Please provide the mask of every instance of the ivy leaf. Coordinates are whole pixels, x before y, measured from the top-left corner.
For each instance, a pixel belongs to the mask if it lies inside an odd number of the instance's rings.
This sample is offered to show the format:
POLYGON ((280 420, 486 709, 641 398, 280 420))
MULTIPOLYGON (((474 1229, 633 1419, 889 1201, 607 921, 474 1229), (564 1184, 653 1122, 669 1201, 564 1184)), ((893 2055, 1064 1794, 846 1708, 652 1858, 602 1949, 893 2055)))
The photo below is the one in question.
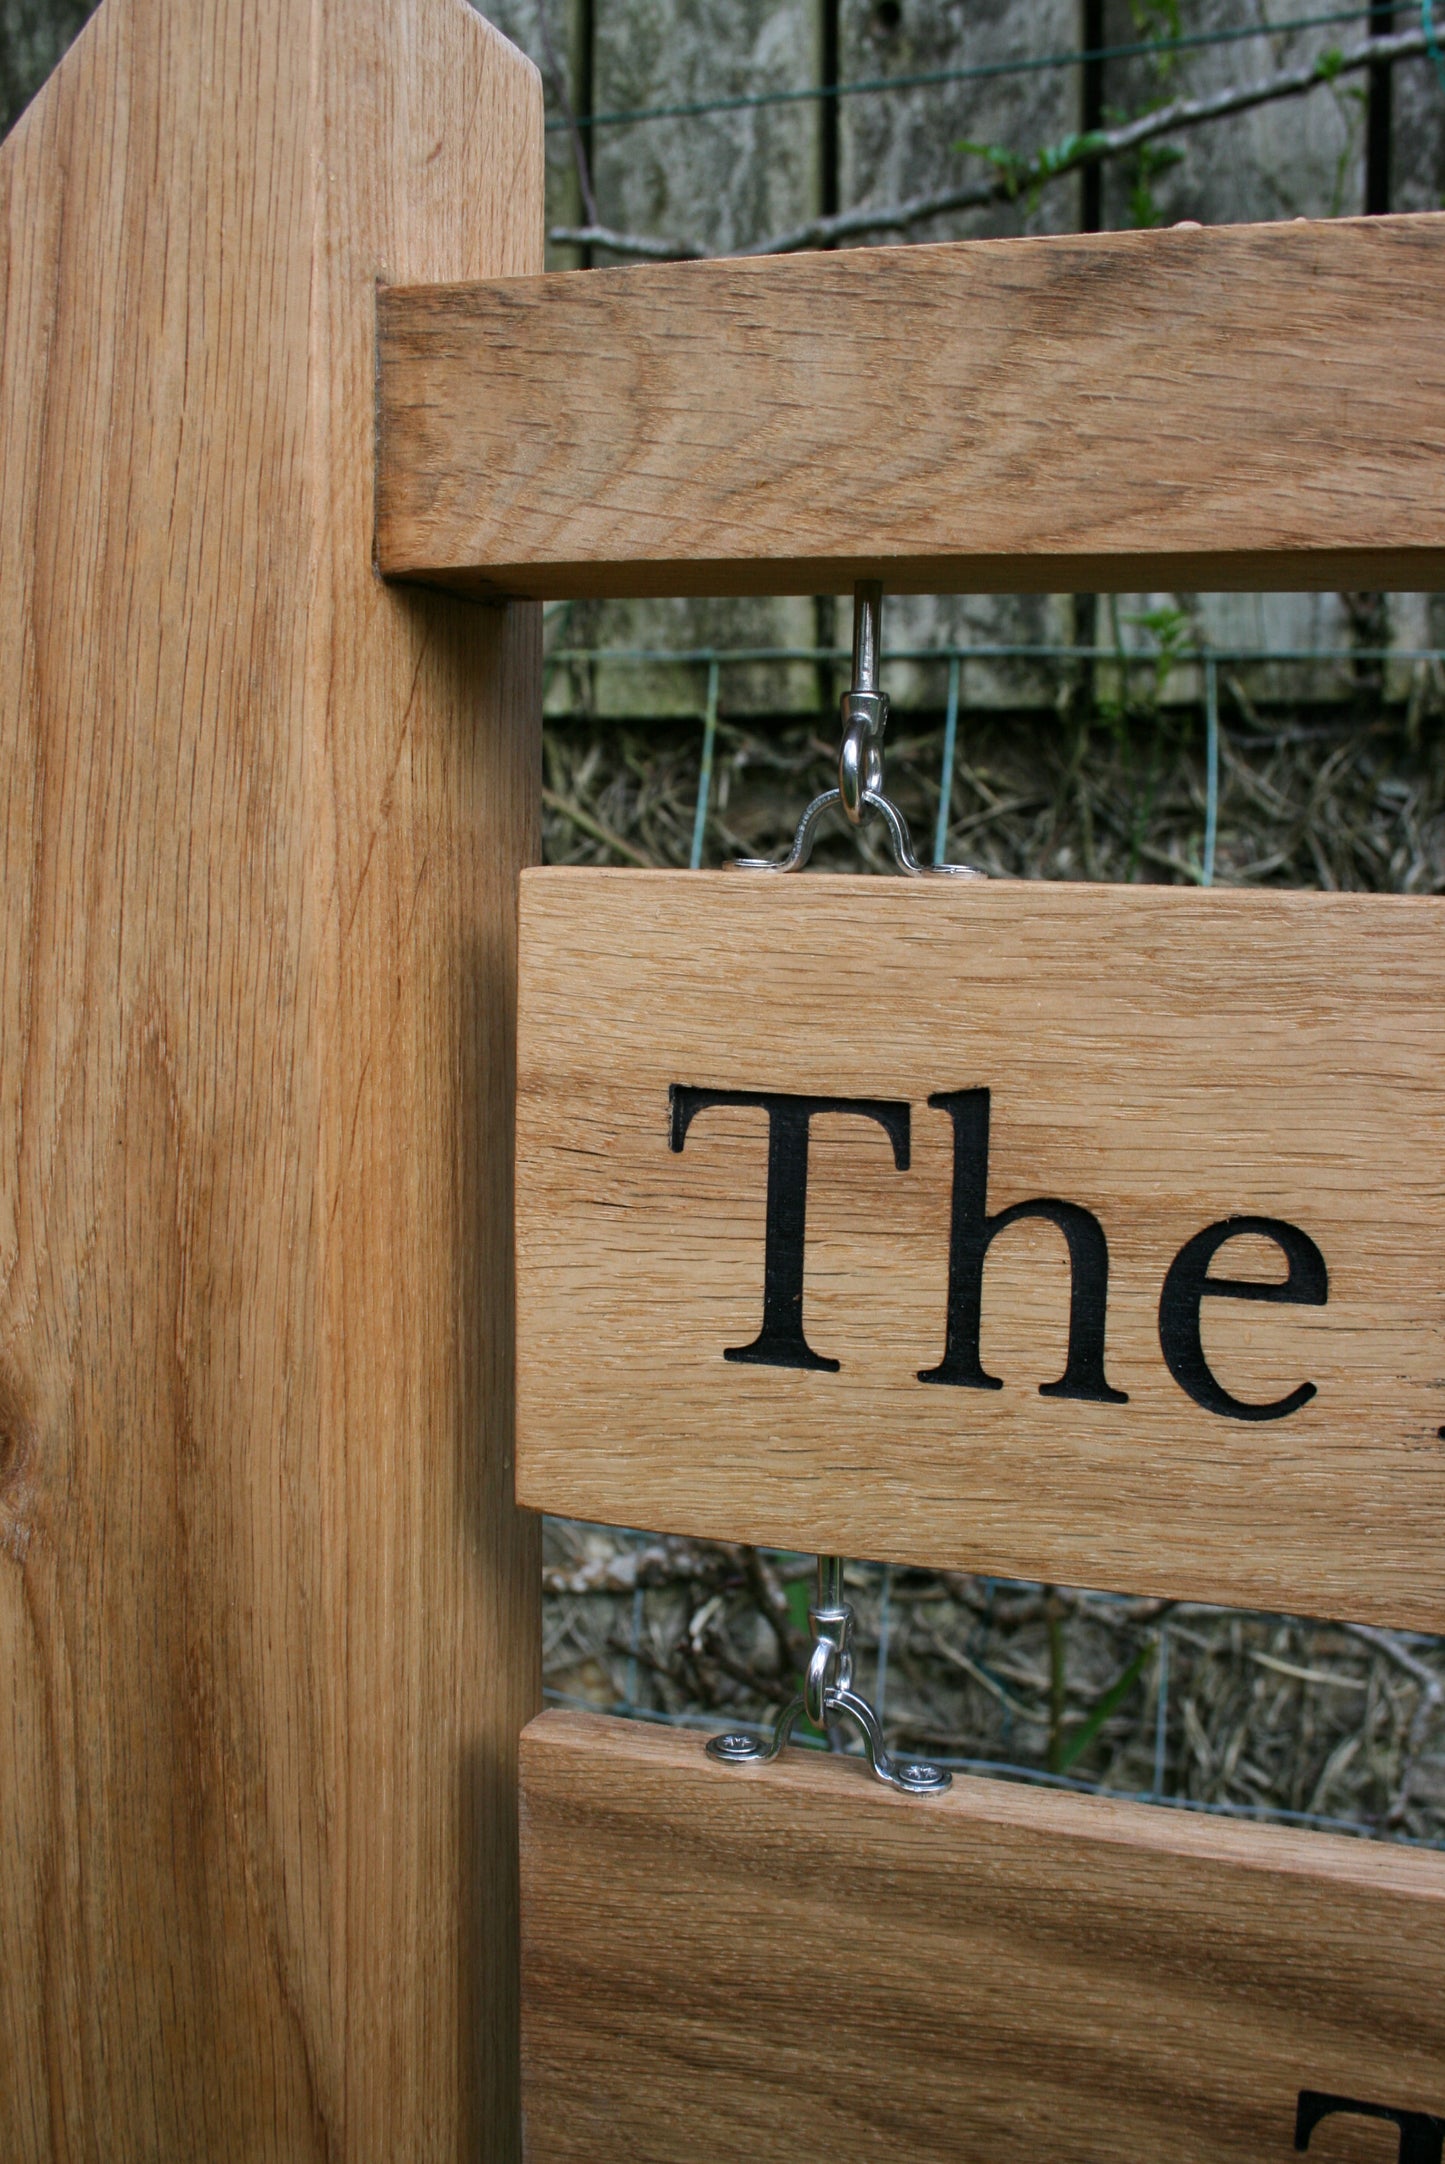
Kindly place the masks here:
POLYGON ((951 146, 956 151, 982 158, 992 165, 999 174, 1011 197, 1017 196, 1029 176, 1030 161, 1001 146, 985 144, 968 139, 960 139, 951 146))
POLYGON ((1036 156, 1034 167, 1038 178, 1045 179, 1077 163, 1095 151, 1106 139, 1101 131, 1074 132, 1051 146, 1045 146, 1036 156))

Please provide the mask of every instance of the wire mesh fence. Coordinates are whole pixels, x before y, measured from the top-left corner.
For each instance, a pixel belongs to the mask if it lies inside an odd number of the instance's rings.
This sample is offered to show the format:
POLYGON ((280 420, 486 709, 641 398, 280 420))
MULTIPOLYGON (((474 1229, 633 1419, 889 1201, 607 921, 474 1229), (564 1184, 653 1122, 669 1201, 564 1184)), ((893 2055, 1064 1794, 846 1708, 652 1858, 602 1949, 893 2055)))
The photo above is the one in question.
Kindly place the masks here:
POLYGON ((682 118, 698 118, 791 104, 813 104, 901 93, 915 89, 1075 70, 1102 63, 1145 59, 1168 60, 1183 53, 1211 47, 1275 43, 1301 31, 1370 24, 1373 12, 1369 4, 1314 12, 1268 21, 1226 25, 997 60, 785 88, 771 88, 588 114, 548 113, 546 132, 563 135, 575 127, 585 134, 682 118))
MULTIPOLYGON (((885 670, 932 668, 944 693, 942 712, 903 714, 888 744, 889 789, 935 858, 965 856, 996 876, 1252 883, 1366 891, 1437 892, 1445 875, 1445 755, 1436 723, 1445 711, 1445 649, 1256 652, 1171 648, 1120 656, 1113 648, 982 646, 885 654, 885 670), (1042 689, 1037 705, 1005 712, 969 706, 967 673, 1003 661, 1028 669, 1042 689), (1332 697, 1302 703, 1261 695, 1256 684, 1293 666, 1333 675, 1332 697), (1194 682, 1194 697, 1179 696, 1181 678, 1194 682)), ((602 725, 588 709, 586 673, 601 656, 561 648, 548 659, 552 672, 573 671, 570 706, 552 711, 546 746, 545 839, 548 861, 689 865, 783 852, 803 803, 829 784, 837 750, 817 722, 729 714, 727 676, 787 661, 831 672, 847 658, 833 648, 607 652, 608 669, 686 667, 697 679, 696 720, 602 725)), ((888 869, 882 841, 868 830, 833 833, 817 852, 823 868, 888 869)))
MULTIPOLYGON (((846 1570, 861 1688, 872 1698, 891 1748, 959 1769, 1230 1815, 1445 1847, 1445 1646, 1424 1635, 856 1562, 846 1570)), ((813 1558, 550 1520, 546 1532, 544 1670, 549 1701, 690 1727, 762 1728, 799 1687, 807 1653, 813 1558)), ((794 1733, 814 1749, 841 1748, 843 1737, 794 1733)))
MULTIPOLYGON (((1008 876, 1247 884, 1420 893, 1445 892, 1445 650, 1359 649, 1343 654, 1178 649, 1133 655, 1082 647, 898 651, 884 667, 932 670, 940 705, 904 715, 889 745, 888 782, 925 850, 1008 876), (971 704, 968 687, 985 664, 1018 665, 1044 688, 1036 704, 1004 713, 971 704), (1326 670, 1328 696, 1305 702, 1278 696, 1290 663, 1326 670)), ((890 1747, 957 1767, 1188 1808, 1437 1846, 1445 1845, 1445 1641, 1404 1632, 856 1562, 847 1569, 862 1685, 878 1703, 890 1747)), ((812 1558, 554 1520, 546 1525, 544 1682, 550 1700, 702 1729, 762 1724, 794 1692, 806 1655, 812 1558)), ((587 711, 589 653, 558 648, 546 745, 546 854, 551 861, 693 866, 784 850, 803 803, 832 779, 830 724, 730 711, 729 687, 762 662, 796 658, 828 674, 847 660, 835 648, 670 652, 660 658, 693 672, 697 710, 691 719, 602 721, 587 711), (557 673, 565 672, 570 711, 557 712, 557 673)), ((815 860, 824 869, 888 869, 866 830, 827 835, 815 860)), ((607 667, 655 668, 658 653, 606 654, 607 667)))

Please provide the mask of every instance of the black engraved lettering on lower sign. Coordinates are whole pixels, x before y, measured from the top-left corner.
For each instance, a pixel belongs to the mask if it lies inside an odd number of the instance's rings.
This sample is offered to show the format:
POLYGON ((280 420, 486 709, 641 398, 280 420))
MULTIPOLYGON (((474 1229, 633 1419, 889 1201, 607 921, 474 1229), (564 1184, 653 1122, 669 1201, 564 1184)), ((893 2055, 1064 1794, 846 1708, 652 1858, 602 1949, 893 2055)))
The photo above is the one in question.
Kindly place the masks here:
POLYGON ((881 1125, 891 1141, 896 1169, 907 1170, 910 1162, 910 1106, 904 1101, 705 1089, 675 1083, 669 1090, 671 1149, 680 1153, 694 1117, 711 1106, 759 1107, 767 1113, 769 1126, 762 1327, 753 1342, 724 1350, 726 1360, 777 1367, 837 1372, 840 1362, 815 1352, 805 1338, 803 1318, 809 1135, 811 1118, 823 1112, 862 1117, 881 1125))
POLYGON ((1040 1386, 1040 1394, 1067 1399, 1123 1404, 1128 1394, 1108 1385, 1104 1365, 1109 1262, 1107 1241, 1099 1220, 1082 1205, 1052 1197, 1018 1202, 990 1217, 987 1210, 991 1093, 986 1087, 930 1095, 929 1106, 949 1113, 953 1127, 953 1170, 945 1349, 939 1365, 918 1373, 921 1382, 985 1390, 1002 1389, 1003 1381, 985 1372, 980 1359, 984 1265, 993 1240, 1011 1225, 1030 1218, 1048 1221, 1064 1235, 1069 1257, 1071 1289, 1067 1359, 1062 1377, 1040 1386))
POLYGON ((1441 2164, 1445 2148, 1445 2118, 1311 2090, 1301 2090, 1298 2097, 1294 2143, 1295 2151, 1308 2151, 1313 2130, 1327 2117, 1337 2114, 1375 2118, 1393 2122, 1399 2130, 1398 2164, 1441 2164))
POLYGON ((1316 1386, 1307 1380, 1279 1399, 1261 1403, 1241 1400, 1229 1393, 1213 1374, 1204 1356, 1201 1335, 1201 1305, 1204 1297, 1321 1306, 1328 1300, 1328 1274, 1324 1258, 1314 1241, 1298 1227, 1279 1219, 1240 1215, 1213 1224, 1184 1243, 1164 1279, 1159 1308, 1159 1339, 1166 1362, 1175 1381, 1201 1407, 1218 1415, 1255 1423, 1287 1417, 1316 1396, 1316 1386), (1266 1238, 1278 1246, 1286 1258, 1287 1274, 1283 1281, 1263 1282, 1210 1276, 1209 1265, 1220 1247, 1245 1234, 1266 1238))

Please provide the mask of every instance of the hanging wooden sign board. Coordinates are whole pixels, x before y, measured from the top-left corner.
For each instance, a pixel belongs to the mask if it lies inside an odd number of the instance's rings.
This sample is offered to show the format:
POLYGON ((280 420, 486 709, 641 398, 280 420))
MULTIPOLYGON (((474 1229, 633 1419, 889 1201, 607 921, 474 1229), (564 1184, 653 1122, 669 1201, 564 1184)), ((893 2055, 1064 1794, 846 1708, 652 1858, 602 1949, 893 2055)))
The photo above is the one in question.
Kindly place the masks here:
POLYGON ((855 1762, 794 1752, 763 1772, 715 1768, 691 1737, 578 1714, 548 1713, 522 1738, 524 2098, 530 2164, 588 2164, 605 2155, 650 2164, 795 2164, 905 2156, 972 2164, 1242 2164, 1309 2153, 1322 2164, 1425 2164, 1442 2153, 1445 2049, 1445 1869, 1439 1856, 975 1779, 923 1805, 880 1789, 855 1762))
POLYGON ((1445 904, 1434 899, 826 878, 543 870, 523 875, 518 1164, 519 1495, 532 1507, 704 1535, 1441 1630, 1445 1620, 1445 904))

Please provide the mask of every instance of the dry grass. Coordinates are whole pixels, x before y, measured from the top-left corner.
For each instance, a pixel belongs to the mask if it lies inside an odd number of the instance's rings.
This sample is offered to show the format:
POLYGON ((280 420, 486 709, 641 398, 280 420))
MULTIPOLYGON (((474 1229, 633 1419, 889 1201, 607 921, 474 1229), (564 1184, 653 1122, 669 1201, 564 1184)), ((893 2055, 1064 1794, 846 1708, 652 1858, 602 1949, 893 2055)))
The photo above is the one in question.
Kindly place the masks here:
MULTIPOLYGON (((1305 1814, 1407 1839, 1445 1840, 1445 1646, 1421 1636, 858 1563, 848 1569, 862 1688, 878 1693, 881 1646, 887 1645, 881 1705, 890 1742, 908 1753, 981 1762, 1253 1814, 1305 1814)), ((719 1722, 764 1721, 795 1689, 806 1655, 812 1559, 556 1521, 547 1526, 545 1676, 562 1697, 680 1719, 711 1715, 719 1722)))
MULTIPOLYGON (((1382 714, 1373 700, 1281 718, 1260 713, 1238 680, 1226 678, 1223 692, 1216 876, 1220 883, 1430 893, 1445 887, 1445 739, 1438 724, 1445 686, 1423 668, 1410 707, 1382 714)), ((1007 876, 1187 882, 1200 877, 1205 815, 1203 730, 1196 711, 1074 712, 961 717, 950 810, 950 855, 1007 876)), ((548 726, 546 852, 550 862, 687 864, 697 793, 701 732, 697 724, 559 722, 548 726)), ((783 852, 803 803, 832 782, 836 747, 809 725, 738 725, 721 722, 704 861, 783 852)), ((888 788, 909 817, 921 855, 934 834, 941 768, 943 725, 910 722, 895 730, 888 747, 888 788)), ((866 829, 859 844, 836 828, 821 836, 815 861, 822 869, 888 869, 880 837, 866 829)))
MULTIPOLYGON (((876 1688, 880 1644, 885 1646, 884 1725, 901 1748, 1253 1813, 1298 1813, 1394 1837, 1445 1841, 1445 1642, 1399 1633, 859 1564, 850 1570, 864 1688, 876 1688)), ((562 1696, 680 1719, 761 1719, 792 1691, 805 1655, 810 1560, 554 1522, 547 1532, 546 1684, 562 1696)), ((1260 711, 1242 682, 1223 682, 1216 877, 1221 882, 1424 893, 1445 892, 1445 685, 1422 668, 1405 704, 1387 709, 1366 675, 1340 704, 1312 711, 1260 711)), ((1189 882, 1200 874, 1205 818, 1204 731, 1198 711, 1162 709, 1151 694, 1102 711, 1073 679, 1048 713, 961 716, 951 802, 949 854, 1011 876, 1189 882)), ((546 847, 549 862, 687 863, 702 739, 699 725, 575 722, 548 725, 546 847)), ((802 803, 830 782, 834 747, 809 725, 740 725, 721 721, 705 859, 783 852, 802 803)), ((942 719, 903 725, 890 742, 888 780, 925 854, 937 816, 942 719)), ((837 831, 819 844, 822 869, 859 868, 859 850, 837 831)), ((871 836, 863 835, 862 867, 887 868, 871 836)))

